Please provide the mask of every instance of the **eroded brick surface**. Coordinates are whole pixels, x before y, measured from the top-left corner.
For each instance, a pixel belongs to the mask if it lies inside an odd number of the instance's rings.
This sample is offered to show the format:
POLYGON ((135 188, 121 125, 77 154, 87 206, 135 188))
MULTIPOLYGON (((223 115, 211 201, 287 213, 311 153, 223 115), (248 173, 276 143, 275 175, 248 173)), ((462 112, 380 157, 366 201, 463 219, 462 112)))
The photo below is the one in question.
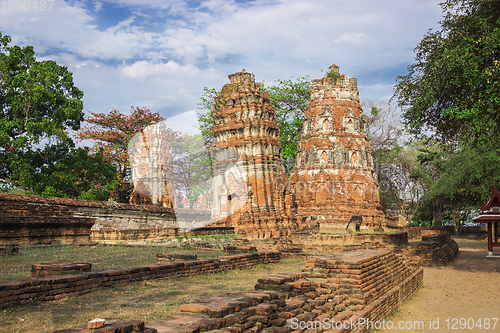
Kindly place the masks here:
POLYGON ((32 277, 36 278, 41 277, 52 275, 74 274, 78 274, 84 272, 90 272, 91 270, 92 264, 88 263, 61 262, 60 262, 53 263, 47 263, 33 264, 31 271, 32 277))
MULTIPOLYGON (((366 326, 357 325, 353 328, 343 329, 321 326, 314 329, 306 329, 315 322, 336 323, 340 326, 347 327, 344 323, 352 322, 356 323, 361 319, 380 321, 421 286, 423 279, 423 270, 413 265, 407 265, 404 257, 386 249, 382 250, 361 250, 310 257, 304 271, 299 273, 281 273, 259 278, 254 290, 247 292, 235 292, 180 306, 181 314, 153 321, 137 326, 139 331, 149 329, 153 332, 168 333, 223 332, 227 333, 262 332, 366 332, 366 326), (304 328, 296 327, 300 324, 304 328)), ((57 332, 84 332, 82 325, 66 330, 62 330, 57 332)), ((118 321, 119 325, 130 326, 131 322, 118 321)))
MULTIPOLYGON (((306 118, 299 142, 295 168, 290 178, 297 205, 297 218, 300 223, 313 228, 345 230, 352 216, 361 216, 363 220, 362 227, 377 227, 386 221, 380 205, 378 185, 370 146, 366 133, 366 126, 359 100, 356 79, 349 79, 345 74, 337 78, 329 77, 313 80, 310 103, 306 110, 306 118)), ((336 65, 332 65, 329 70, 338 74, 339 70, 336 65)))
POLYGON ((295 227, 291 209, 291 194, 283 164, 282 151, 278 126, 268 94, 260 91, 260 84, 256 84, 254 74, 243 71, 228 76, 231 82, 224 86, 212 112, 214 123, 212 132, 216 140, 213 146, 214 161, 213 165, 212 200, 212 221, 235 227, 235 232, 243 237, 250 238, 276 238, 288 235, 295 227))

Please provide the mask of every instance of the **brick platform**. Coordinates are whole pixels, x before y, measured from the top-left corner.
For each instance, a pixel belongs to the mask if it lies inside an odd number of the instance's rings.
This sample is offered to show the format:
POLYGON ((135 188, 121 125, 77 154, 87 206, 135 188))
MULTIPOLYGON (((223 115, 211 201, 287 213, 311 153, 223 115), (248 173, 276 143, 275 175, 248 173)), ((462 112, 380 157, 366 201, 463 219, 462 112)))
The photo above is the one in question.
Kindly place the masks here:
POLYGON ((51 276, 40 278, 0 283, 0 308, 27 304, 36 301, 45 301, 63 298, 72 294, 83 294, 99 288, 145 280, 214 273, 230 269, 242 269, 252 267, 261 263, 265 264, 278 262, 281 258, 281 252, 260 252, 258 253, 240 254, 211 259, 165 263, 86 273, 78 275, 51 276))
MULTIPOLYGON (((333 323, 363 319, 375 321, 381 320, 422 285, 423 270, 407 264, 404 258, 388 250, 359 250, 346 253, 333 254, 309 259, 307 266, 302 273, 282 273, 259 279, 254 291, 243 293, 229 293, 223 296, 210 298, 205 301, 181 305, 180 310, 187 313, 147 323, 148 327, 154 328, 160 333, 202 332, 203 331, 231 333, 236 332, 303 332, 294 328, 294 322, 322 321, 326 320, 333 323)), ((366 327, 358 327, 354 329, 328 330, 328 332, 367 332, 366 327)), ((313 332, 322 332, 327 330, 318 329, 313 332)))
POLYGON ((398 251, 405 254, 408 257, 412 257, 422 265, 443 265, 454 259, 459 250, 458 244, 451 238, 449 234, 431 234, 422 236, 422 242, 415 247, 399 248, 398 251))
POLYGON ((82 272, 90 272, 93 264, 87 263, 59 262, 61 263, 47 263, 33 264, 31 271, 32 277, 36 278, 41 277, 54 275, 75 274, 79 274, 82 272))
MULTIPOLYGON (((366 326, 360 325, 358 320, 380 321, 412 294, 423 284, 423 270, 415 266, 407 264, 404 257, 387 250, 358 250, 354 251, 309 258, 303 273, 282 273, 260 278, 253 291, 232 293, 198 302, 180 305, 181 314, 149 322, 145 326, 159 333, 189 333, 209 331, 213 333, 278 332, 286 333, 295 332, 367 332, 366 326), (307 323, 318 322, 344 326, 340 329, 331 329, 324 326, 315 330, 301 330, 296 327, 299 322, 307 323), (349 327, 350 322, 358 323, 355 327, 349 327)), ((66 332, 85 332, 80 329, 66 332)))

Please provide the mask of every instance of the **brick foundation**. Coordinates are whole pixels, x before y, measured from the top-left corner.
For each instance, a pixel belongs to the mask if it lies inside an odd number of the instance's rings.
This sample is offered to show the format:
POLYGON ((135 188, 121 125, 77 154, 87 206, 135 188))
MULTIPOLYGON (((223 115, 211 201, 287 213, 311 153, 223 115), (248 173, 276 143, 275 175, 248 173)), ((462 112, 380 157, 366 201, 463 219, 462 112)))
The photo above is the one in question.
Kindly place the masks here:
POLYGON ((42 277, 55 275, 72 274, 78 274, 82 272, 90 272, 93 264, 87 263, 60 262, 62 263, 47 263, 33 264, 32 266, 31 273, 33 278, 37 278, 42 277))
MULTIPOLYGON (((166 208, 158 206, 145 206, 94 201, 2 193, 0 193, 0 244, 13 244, 32 245, 66 243, 87 243, 91 241, 108 242, 139 241, 156 240, 174 237, 181 234, 185 230, 204 226, 210 219, 210 212, 201 210, 177 209, 166 208)), ((185 233, 189 235, 234 233, 234 228, 228 227, 221 228, 202 228, 185 233)))
POLYGON ((418 246, 397 248, 397 252, 405 254, 408 258, 412 257, 415 262, 424 265, 443 265, 454 259, 459 250, 458 244, 446 232, 441 234, 433 234, 422 236, 422 242, 418 246))
POLYGON ((57 299, 73 294, 83 294, 99 288, 145 280, 214 273, 229 269, 242 269, 252 267, 260 263, 274 263, 279 261, 281 257, 280 252, 262 252, 225 256, 215 259, 207 259, 192 261, 183 261, 142 266, 87 273, 79 275, 70 275, 46 277, 42 278, 0 283, 0 308, 19 305, 27 304, 33 301, 45 301, 57 299))
MULTIPOLYGON (((366 326, 348 327, 350 321, 357 323, 359 319, 380 321, 417 290, 423 283, 423 270, 413 265, 407 265, 404 257, 387 250, 362 250, 346 253, 333 254, 309 259, 304 273, 281 273, 259 279, 254 291, 231 293, 199 302, 180 305, 180 310, 184 313, 144 324, 159 333, 180 333, 208 331, 222 333, 247 332, 280 333, 304 332, 296 326, 302 321, 303 323, 318 321, 324 323, 342 324, 348 329, 331 329, 327 327, 305 332, 367 332, 366 326), (316 277, 321 273, 325 277, 316 277)), ((85 332, 80 329, 70 332, 85 332)))

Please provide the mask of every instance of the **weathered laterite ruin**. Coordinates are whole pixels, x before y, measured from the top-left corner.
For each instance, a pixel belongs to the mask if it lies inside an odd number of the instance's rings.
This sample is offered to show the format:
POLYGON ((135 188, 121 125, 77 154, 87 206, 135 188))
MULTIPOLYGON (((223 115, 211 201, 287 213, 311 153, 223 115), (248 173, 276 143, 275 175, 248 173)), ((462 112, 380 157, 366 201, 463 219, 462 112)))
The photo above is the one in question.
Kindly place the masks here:
POLYGON ((313 80, 310 102, 305 114, 306 118, 299 143, 295 167, 291 175, 291 181, 295 196, 297 208, 296 218, 307 225, 319 227, 323 230, 346 230, 351 219, 363 227, 376 228, 385 223, 385 216, 380 206, 378 184, 365 122, 360 104, 356 79, 339 74, 339 68, 335 65, 331 65, 328 77, 313 80))
MULTIPOLYGON (((173 180, 172 159, 170 152, 169 130, 162 123, 149 126, 134 137, 129 146, 134 190, 130 200, 131 205, 56 200, 67 219, 51 216, 55 229, 50 234, 36 226, 41 232, 28 231, 29 224, 11 226, 11 220, 18 212, 22 221, 28 220, 21 212, 34 210, 26 202, 53 202, 43 198, 33 199, 8 195, 0 196, 0 205, 22 205, 14 212, 10 209, 0 214, 9 220, 0 228, 0 233, 12 241, 22 236, 13 229, 24 229, 27 235, 22 242, 37 243, 68 238, 59 236, 66 234, 76 238, 82 231, 74 232, 81 226, 86 226, 85 237, 90 234, 88 227, 92 224, 92 241, 152 240, 199 228, 231 229, 244 239, 293 239, 297 233, 336 230, 376 229, 389 223, 379 205, 378 185, 365 123, 359 101, 356 80, 340 74, 337 66, 332 64, 328 76, 313 81, 310 101, 298 146, 296 163, 289 180, 285 172, 279 130, 274 110, 268 94, 262 91, 253 74, 243 71, 229 75, 230 83, 224 85, 212 111, 213 123, 212 131, 215 141, 212 147, 212 191, 205 194, 203 203, 210 202, 210 209, 202 205, 195 210, 178 208, 173 180), (70 221, 73 215, 79 217, 70 221)), ((39 211, 53 211, 40 205, 39 211)))
POLYGON ((214 120, 213 133, 216 139, 214 146, 215 155, 214 170, 212 219, 225 221, 229 227, 234 225, 236 233, 247 238, 277 238, 301 229, 329 229, 346 230, 350 221, 354 220, 358 228, 375 228, 385 224, 385 216, 379 204, 378 186, 369 142, 366 133, 366 127, 359 101, 356 80, 340 74, 337 66, 333 64, 327 77, 313 81, 310 103, 306 111, 306 118, 299 143, 296 163, 289 182, 284 171, 279 129, 268 95, 260 91, 260 85, 255 83, 254 75, 245 71, 229 75, 231 83, 224 86, 212 114, 214 120))
POLYGON ((452 259, 458 249, 457 244, 445 235, 432 235, 436 230, 407 229, 393 234, 355 233, 361 229, 374 229, 389 225, 379 204, 378 185, 355 80, 339 74, 338 66, 332 65, 328 76, 313 81, 311 97, 299 143, 296 163, 289 180, 284 169, 279 129, 269 95, 262 91, 253 74, 242 71, 228 76, 231 82, 223 87, 213 110, 213 176, 210 197, 211 210, 177 209, 167 133, 157 125, 149 127, 136 136, 129 147, 132 157, 134 189, 130 204, 108 203, 0 193, 0 243, 19 245, 105 241, 110 242, 172 239, 190 229, 191 234, 234 232, 241 237, 225 248, 228 255, 217 258, 197 260, 196 255, 157 253, 157 264, 92 272, 90 263, 32 263, 32 280, 0 283, 0 308, 22 305, 37 301, 48 301, 112 286, 140 281, 214 273, 230 269, 241 269, 278 262, 283 255, 307 255, 307 262, 301 272, 277 274, 259 278, 254 290, 227 294, 181 305, 178 314, 146 323, 140 320, 96 319, 59 332, 106 332, 181 333, 210 331, 224 333, 257 332, 365 332, 372 328, 368 323, 382 320, 423 284, 423 270, 417 266, 421 259, 445 262, 452 259), (416 248, 399 246, 414 238, 424 235, 424 242, 416 248), (330 326, 317 329, 308 326, 319 322, 330 326), (347 230, 353 233, 320 233, 320 231, 347 230), (62 276, 61 271, 75 274, 62 276))
POLYGON ((169 132, 164 130, 161 123, 147 127, 134 136, 129 145, 129 154, 131 162, 134 189, 129 200, 130 204, 140 204, 145 205, 149 204, 158 205, 162 205, 163 207, 172 208, 176 206, 176 199, 175 190, 172 179, 172 166, 171 157, 169 149, 169 132))
POLYGON ((214 125, 212 131, 216 140, 213 146, 212 221, 235 228, 235 232, 243 237, 252 238, 278 238, 287 235, 296 228, 291 209, 292 199, 283 163, 279 131, 273 108, 270 103, 269 95, 260 90, 260 84, 256 84, 254 74, 244 71, 229 75, 230 83, 224 86, 212 112, 214 125))

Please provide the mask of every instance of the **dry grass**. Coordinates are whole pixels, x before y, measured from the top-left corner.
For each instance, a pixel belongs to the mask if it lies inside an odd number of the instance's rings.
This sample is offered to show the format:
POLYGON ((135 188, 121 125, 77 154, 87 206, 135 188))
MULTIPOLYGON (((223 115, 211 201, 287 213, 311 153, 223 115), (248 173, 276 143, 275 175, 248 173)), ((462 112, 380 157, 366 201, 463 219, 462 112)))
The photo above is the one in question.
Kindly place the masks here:
POLYGON ((258 278, 281 272, 299 272, 304 267, 305 259, 301 258, 284 258, 280 263, 265 265, 260 265, 251 269, 225 271, 217 274, 139 282, 96 291, 80 296, 71 296, 60 300, 48 302, 41 302, 25 306, 5 309, 0 312, 0 332, 50 332, 83 323, 98 317, 110 317, 148 321, 166 317, 178 313, 180 304, 205 299, 212 296, 222 295, 228 292, 245 291, 253 290, 258 278))
POLYGON ((1 257, 0 274, 0 282, 18 280, 22 280, 31 278, 31 265, 36 263, 57 262, 83 262, 92 264, 92 271, 98 271, 123 267, 156 264, 156 253, 186 253, 198 255, 198 258, 214 258, 220 256, 223 252, 218 250, 210 251, 195 250, 179 248, 172 248, 156 246, 144 247, 110 246, 99 245, 95 246, 74 247, 70 245, 63 246, 37 247, 26 247, 20 248, 18 254, 1 257))

